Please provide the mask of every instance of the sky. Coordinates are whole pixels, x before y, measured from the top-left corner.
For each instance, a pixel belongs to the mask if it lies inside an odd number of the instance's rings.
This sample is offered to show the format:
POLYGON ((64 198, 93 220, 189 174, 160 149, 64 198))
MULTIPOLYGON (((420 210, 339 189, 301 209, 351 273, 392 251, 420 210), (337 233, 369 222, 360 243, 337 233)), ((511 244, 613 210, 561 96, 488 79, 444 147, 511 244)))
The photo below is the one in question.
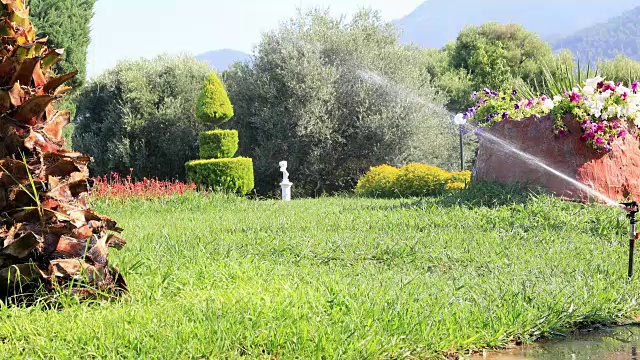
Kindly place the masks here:
POLYGON ((390 21, 407 15, 425 0, 98 0, 95 7, 95 16, 92 22, 92 42, 89 48, 87 70, 90 78, 114 66, 121 60, 153 57, 163 53, 176 54, 183 53, 198 55, 212 50, 225 49, 235 49, 249 53, 254 45, 259 41, 261 33, 277 27, 279 23, 295 15, 298 8, 306 9, 316 7, 329 8, 332 14, 336 15, 344 14, 349 15, 361 8, 371 8, 381 11, 383 18, 390 21))

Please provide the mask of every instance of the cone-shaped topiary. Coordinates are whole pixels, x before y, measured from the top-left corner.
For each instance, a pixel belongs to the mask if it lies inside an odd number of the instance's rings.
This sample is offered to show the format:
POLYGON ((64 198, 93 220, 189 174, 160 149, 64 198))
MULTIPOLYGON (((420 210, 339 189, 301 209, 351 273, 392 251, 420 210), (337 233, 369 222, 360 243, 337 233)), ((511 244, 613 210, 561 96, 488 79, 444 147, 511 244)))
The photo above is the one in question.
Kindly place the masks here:
POLYGON ((122 248, 124 240, 111 231, 121 232, 114 221, 91 210, 86 203, 89 186, 87 165, 91 160, 88 156, 63 149, 62 129, 69 121, 69 111, 56 111, 52 104, 71 89, 63 84, 73 78, 78 71, 56 76, 51 69, 61 58, 62 51, 46 49, 46 39, 37 39, 24 0, 0 0, 0 138, 0 213, 2 217, 0 228, 0 298, 22 294, 30 289, 27 284, 43 285, 49 290, 68 285, 79 295, 86 296, 126 290, 126 285, 115 269, 109 267, 107 259, 108 247, 122 248))
POLYGON ((211 73, 204 83, 199 96, 196 107, 196 115, 203 123, 211 125, 219 125, 229 120, 234 114, 233 107, 229 99, 226 91, 221 81, 215 73, 211 73))

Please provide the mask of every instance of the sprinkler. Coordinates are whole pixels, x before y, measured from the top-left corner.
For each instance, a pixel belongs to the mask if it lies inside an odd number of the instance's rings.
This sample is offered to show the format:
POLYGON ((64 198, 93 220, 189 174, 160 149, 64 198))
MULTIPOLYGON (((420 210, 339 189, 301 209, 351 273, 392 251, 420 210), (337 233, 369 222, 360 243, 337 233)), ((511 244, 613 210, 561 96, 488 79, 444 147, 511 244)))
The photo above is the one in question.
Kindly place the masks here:
POLYGON ((639 233, 636 233, 636 227, 637 221, 636 216, 639 211, 639 206, 637 202, 634 201, 621 204, 627 212, 627 216, 630 221, 630 235, 629 252, 629 256, 628 275, 631 279, 633 275, 634 255, 636 245, 636 241, 638 238, 639 233))

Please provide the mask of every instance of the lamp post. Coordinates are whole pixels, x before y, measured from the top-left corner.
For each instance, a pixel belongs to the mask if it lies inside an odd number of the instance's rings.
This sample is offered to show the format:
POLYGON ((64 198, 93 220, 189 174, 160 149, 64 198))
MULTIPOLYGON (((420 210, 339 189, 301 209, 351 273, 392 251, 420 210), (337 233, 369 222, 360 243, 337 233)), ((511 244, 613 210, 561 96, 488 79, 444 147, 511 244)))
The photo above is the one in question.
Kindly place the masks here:
POLYGON ((464 125, 465 127, 467 121, 463 114, 457 114, 454 119, 455 124, 459 125, 460 145, 460 170, 463 171, 464 169, 464 146, 463 142, 464 130, 464 125))

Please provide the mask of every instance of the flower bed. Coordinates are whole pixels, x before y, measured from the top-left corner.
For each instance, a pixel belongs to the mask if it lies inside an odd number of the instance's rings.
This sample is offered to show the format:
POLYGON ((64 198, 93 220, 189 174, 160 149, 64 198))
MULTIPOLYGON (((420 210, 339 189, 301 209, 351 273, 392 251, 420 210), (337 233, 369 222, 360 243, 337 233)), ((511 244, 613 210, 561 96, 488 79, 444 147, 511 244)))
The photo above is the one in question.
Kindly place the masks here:
MULTIPOLYGON (((510 143, 516 148, 539 159, 547 165, 569 177, 589 186, 612 199, 640 198, 640 143, 638 139, 638 127, 640 123, 640 98, 638 82, 634 82, 630 88, 599 78, 588 79, 582 88, 575 88, 560 95, 517 100, 517 92, 502 94, 487 89, 476 95, 478 103, 468 110, 465 116, 494 136, 510 143)), ((585 201, 589 199, 588 194, 535 163, 519 157, 503 144, 497 144, 489 138, 481 136, 474 172, 474 179, 496 181, 504 183, 519 182, 543 187, 561 197, 585 201)))
POLYGON ((555 121, 552 129, 556 136, 562 137, 566 136, 569 129, 565 122, 565 118, 569 116, 580 124, 580 130, 583 141, 590 147, 598 151, 607 152, 612 150, 615 142, 620 139, 624 139, 628 134, 628 129, 622 126, 622 122, 633 123, 636 127, 640 125, 640 98, 638 81, 633 82, 630 88, 626 87, 622 83, 606 82, 600 77, 587 80, 582 88, 575 88, 553 97, 542 96, 538 98, 517 100, 517 94, 515 90, 510 94, 502 94, 486 89, 473 95, 478 101, 475 106, 465 113, 465 118, 473 120, 479 125, 484 127, 491 126, 503 120, 516 119, 524 119, 534 116, 552 115, 555 121))
POLYGON ((177 181, 164 181, 156 179, 147 179, 146 177, 141 181, 134 181, 131 176, 122 177, 116 173, 112 173, 109 177, 106 176, 94 178, 94 187, 91 195, 98 199, 111 198, 125 199, 130 198, 155 198, 176 195, 181 195, 188 191, 192 191, 196 190, 196 184, 188 184, 177 181))

